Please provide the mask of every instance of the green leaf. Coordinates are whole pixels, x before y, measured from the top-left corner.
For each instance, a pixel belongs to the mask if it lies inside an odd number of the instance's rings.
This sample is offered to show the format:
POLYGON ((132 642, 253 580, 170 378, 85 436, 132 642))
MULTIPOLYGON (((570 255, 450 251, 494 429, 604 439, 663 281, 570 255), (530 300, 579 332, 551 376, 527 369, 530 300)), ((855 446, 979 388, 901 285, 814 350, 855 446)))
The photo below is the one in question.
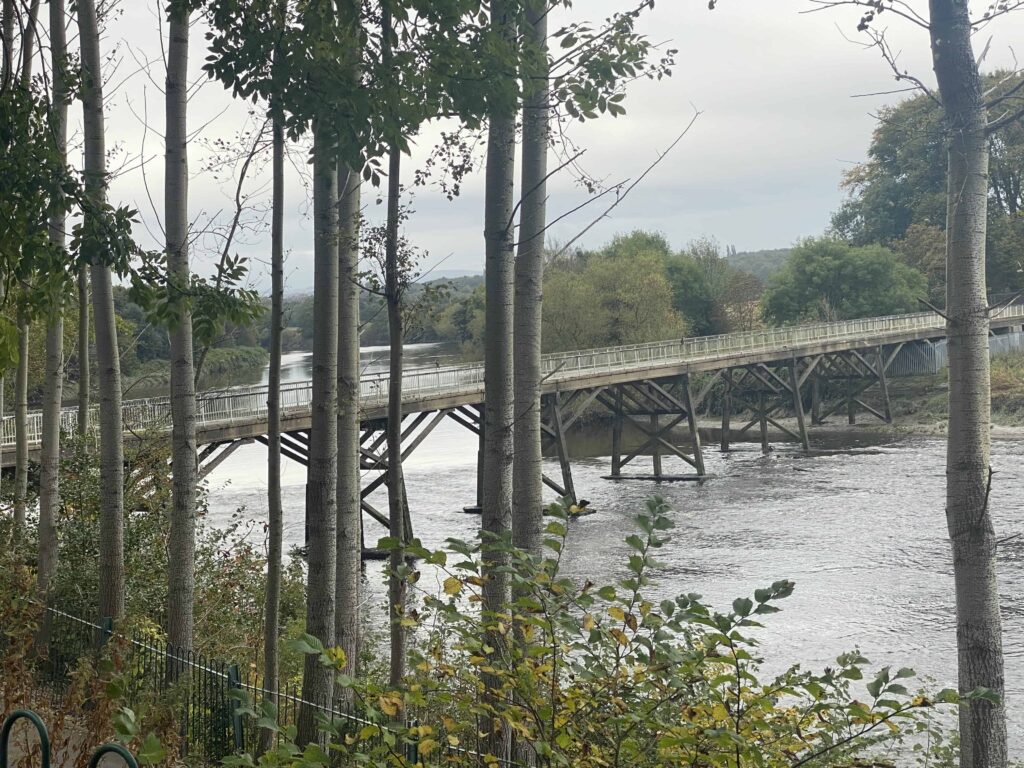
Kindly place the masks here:
POLYGON ((167 751, 163 746, 155 734, 151 732, 145 738, 143 742, 137 750, 136 757, 140 765, 155 765, 163 762, 167 755, 167 751))

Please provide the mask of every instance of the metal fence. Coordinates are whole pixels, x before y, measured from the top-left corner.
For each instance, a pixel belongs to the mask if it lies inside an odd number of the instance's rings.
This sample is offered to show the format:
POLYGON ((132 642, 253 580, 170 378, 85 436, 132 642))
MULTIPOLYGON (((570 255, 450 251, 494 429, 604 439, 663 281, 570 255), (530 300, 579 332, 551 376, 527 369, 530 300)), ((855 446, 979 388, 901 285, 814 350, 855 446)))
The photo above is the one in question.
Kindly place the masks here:
MULTIPOLYGON (((283 684, 275 697, 253 670, 241 671, 237 665, 207 657, 197 652, 179 650, 160 640, 135 633, 123 634, 114 630, 109 619, 97 624, 48 606, 44 618, 48 645, 37 659, 39 679, 52 698, 54 706, 60 704, 81 661, 106 653, 115 659, 128 706, 137 707, 143 702, 157 702, 174 710, 182 757, 192 763, 219 764, 225 757, 242 752, 253 752, 261 740, 256 719, 242 715, 246 705, 260 712, 264 702, 275 701, 279 726, 295 725, 302 705, 312 706, 318 717, 333 722, 342 739, 373 723, 353 709, 334 704, 305 702, 297 685, 283 684)), ((506 768, 521 768, 517 762, 486 759, 481 755, 482 743, 474 749, 448 743, 442 725, 432 722, 433 736, 441 746, 429 756, 419 754, 417 742, 396 740, 393 748, 410 766, 473 765, 495 765, 506 768)), ((359 743, 368 747, 384 742, 383 731, 359 743)), ((406 723, 407 727, 420 724, 414 713, 406 723)))
MULTIPOLYGON (((769 329, 545 355, 542 362, 542 373, 548 381, 567 382, 595 374, 722 359, 759 352, 793 351, 825 341, 878 344, 907 333, 934 331, 936 336, 943 334, 945 321, 936 313, 928 312, 769 329)), ((484 395, 484 365, 478 363, 454 366, 416 368, 404 372, 403 397, 408 401, 443 395, 484 395)), ((197 401, 197 424, 203 426, 257 421, 266 418, 268 389, 265 384, 204 392, 197 401)), ((143 431, 170 429, 170 398, 165 397, 126 401, 123 405, 124 430, 143 431)), ((365 375, 360 381, 360 398, 363 409, 383 407, 388 400, 389 380, 387 373, 365 375)), ((281 406, 283 414, 303 413, 309 410, 312 394, 310 381, 281 385, 281 406)), ((6 449, 16 445, 14 417, 5 417, 0 432, 0 448, 6 449)), ((28 420, 28 443, 38 445, 42 436, 42 413, 31 413, 28 420)), ((993 319, 1021 318, 1024 324, 1024 304, 1012 304, 996 311, 993 319)), ((61 412, 61 428, 71 433, 77 425, 77 408, 67 408, 61 412)), ((99 424, 95 413, 90 424, 99 424)))

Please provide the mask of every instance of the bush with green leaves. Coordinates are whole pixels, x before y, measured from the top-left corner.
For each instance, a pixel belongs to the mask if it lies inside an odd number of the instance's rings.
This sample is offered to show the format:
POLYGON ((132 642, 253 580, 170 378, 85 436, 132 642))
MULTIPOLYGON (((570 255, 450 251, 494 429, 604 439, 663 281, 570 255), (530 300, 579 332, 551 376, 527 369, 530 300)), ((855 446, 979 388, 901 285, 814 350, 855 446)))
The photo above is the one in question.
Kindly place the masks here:
MULTIPOLYGON (((723 767, 856 765, 858 760, 921 759, 920 765, 943 765, 936 756, 950 750, 943 732, 943 709, 951 710, 962 698, 952 689, 926 695, 906 687, 914 671, 886 667, 867 674, 868 660, 856 650, 838 657, 835 666, 815 674, 793 665, 775 676, 762 673, 756 632, 795 587, 785 579, 734 601, 729 611, 715 611, 693 593, 655 602, 648 598, 673 521, 664 502, 655 498, 637 518, 639 532, 628 537, 627 575, 615 584, 580 583, 564 574, 560 562, 568 528, 564 505, 549 508, 547 556, 538 560, 498 539, 475 544, 450 539, 446 551, 431 552, 416 544, 407 550, 419 560, 401 574, 415 585, 427 569, 436 569, 443 585, 440 595, 425 589, 401 620, 417 636, 409 675, 400 689, 343 675, 344 656, 307 636, 297 645, 336 671, 338 684, 349 690, 360 717, 324 721, 324 744, 296 746, 294 727, 276 724, 272 707, 249 713, 280 734, 279 746, 259 759, 263 766, 394 765, 493 766, 514 755, 525 764, 582 768, 688 766, 723 767), (514 598, 497 613, 481 611, 482 552, 490 547, 506 554, 514 598)), ((254 765, 251 755, 233 759, 234 765, 254 765)), ((987 691, 974 691, 968 697, 991 697, 987 691)))

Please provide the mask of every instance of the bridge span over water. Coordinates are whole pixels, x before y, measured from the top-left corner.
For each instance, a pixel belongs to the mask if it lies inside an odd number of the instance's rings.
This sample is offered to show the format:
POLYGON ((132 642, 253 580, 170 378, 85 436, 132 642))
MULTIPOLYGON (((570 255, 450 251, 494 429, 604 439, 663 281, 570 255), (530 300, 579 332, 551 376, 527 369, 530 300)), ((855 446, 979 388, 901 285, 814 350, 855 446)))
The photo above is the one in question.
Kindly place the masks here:
MULTIPOLYGON (((546 448, 558 457, 562 476, 544 481, 560 495, 576 498, 566 437, 586 412, 598 408, 611 416, 612 448, 610 479, 699 480, 705 472, 696 410, 713 397, 722 425, 721 450, 728 450, 733 435, 758 434, 767 453, 769 427, 774 427, 809 448, 809 428, 840 412, 852 424, 859 412, 884 421, 891 421, 887 381, 892 374, 930 370, 930 345, 945 337, 945 320, 930 312, 815 324, 545 355, 543 361, 542 430, 546 448), (678 457, 687 469, 686 474, 665 474, 662 461, 665 457, 678 457), (651 470, 641 475, 622 471, 641 457, 651 457, 651 470)), ((481 363, 407 370, 403 382, 403 457, 414 451, 442 420, 451 418, 482 439, 485 370, 481 363)), ((203 474, 210 471, 241 445, 267 441, 266 385, 205 391, 198 398, 197 437, 203 474)), ((386 373, 363 376, 360 388, 363 470, 378 475, 364 486, 364 510, 384 525, 387 521, 365 498, 386 482, 387 460, 384 435, 389 380, 386 373)), ((282 454, 305 465, 309 440, 311 387, 308 381, 282 385, 282 454)), ((166 397, 124 401, 124 428, 129 439, 171 431, 170 400, 166 397)), ((992 333, 1024 330, 1024 305, 1013 304, 992 311, 992 333)), ((15 440, 13 417, 6 417, 2 429, 2 466, 12 464, 15 440)), ((41 413, 31 413, 28 425, 29 446, 37 451, 41 434, 41 413)), ((77 407, 62 411, 62 429, 71 434, 77 427, 77 407)))

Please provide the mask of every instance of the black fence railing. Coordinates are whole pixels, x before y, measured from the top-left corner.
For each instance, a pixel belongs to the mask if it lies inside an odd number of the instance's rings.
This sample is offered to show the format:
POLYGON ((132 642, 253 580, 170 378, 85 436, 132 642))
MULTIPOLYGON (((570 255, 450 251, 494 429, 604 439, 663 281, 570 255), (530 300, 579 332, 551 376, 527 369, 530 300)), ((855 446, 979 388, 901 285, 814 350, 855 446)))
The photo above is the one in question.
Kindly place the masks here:
MULTIPOLYGON (((261 738, 255 718, 241 716, 245 704, 260 712, 263 703, 275 698, 253 671, 241 672, 237 665, 213 659, 190 650, 180 650, 160 640, 137 633, 125 634, 115 631, 109 619, 96 624, 54 608, 47 608, 44 618, 48 643, 39 658, 39 676, 56 700, 62 698, 81 659, 99 654, 101 648, 117 656, 127 699, 132 707, 149 700, 175 709, 182 756, 190 763, 216 764, 229 755, 255 750, 261 738)), ((520 763, 483 757, 483 744, 451 745, 437 726, 433 737, 440 747, 429 755, 420 755, 416 741, 401 744, 397 739, 393 748, 409 765, 497 765, 503 768, 516 768, 520 763)), ((296 724, 300 708, 307 703, 322 717, 333 722, 342 735, 358 732, 368 725, 379 725, 361 717, 358 711, 336 705, 304 702, 297 687, 285 683, 276 694, 277 721, 281 727, 296 724)), ((382 732, 362 744, 384 741, 382 732)), ((419 723, 410 719, 408 727, 419 723)))

